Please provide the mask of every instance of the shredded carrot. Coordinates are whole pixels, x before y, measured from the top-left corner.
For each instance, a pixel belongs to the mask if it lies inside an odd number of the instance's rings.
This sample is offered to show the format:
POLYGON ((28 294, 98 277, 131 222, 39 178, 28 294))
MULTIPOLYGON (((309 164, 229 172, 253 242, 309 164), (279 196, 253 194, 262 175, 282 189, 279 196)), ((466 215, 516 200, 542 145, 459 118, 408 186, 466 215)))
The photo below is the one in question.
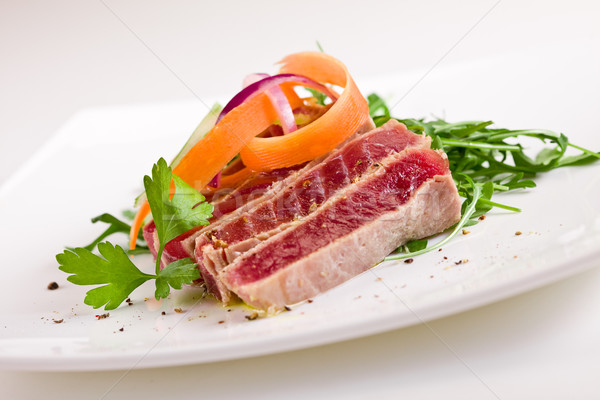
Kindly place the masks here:
MULTIPOLYGON (((323 116, 306 126, 283 136, 264 138, 255 138, 277 120, 277 115, 267 95, 263 92, 253 96, 226 114, 214 128, 182 157, 178 165, 174 167, 173 172, 198 190, 202 190, 223 167, 239 153, 248 170, 263 171, 292 166, 316 158, 329 152, 353 133, 369 119, 368 105, 353 81, 344 65, 336 59, 323 53, 311 52, 292 54, 282 60, 283 65, 280 72, 306 76, 318 82, 336 85, 345 88, 339 98, 323 116)), ((145 217, 151 211, 146 201, 136 215, 130 234, 130 247, 134 249, 138 233, 145 217)), ((302 83, 285 82, 281 87, 293 108, 303 105, 302 101, 293 90, 294 85, 302 85, 302 83)), ((241 176, 241 172, 231 175, 232 180, 241 176)))
POLYGON ((303 99, 300 98, 295 91, 294 88, 297 85, 293 83, 285 83, 280 85, 280 86, 282 90, 289 102, 292 109, 294 109, 302 105, 303 105, 303 99))
POLYGON ((147 199, 141 206, 136 215, 132 223, 130 234, 130 241, 129 245, 131 250, 135 249, 137 240, 137 236, 146 216, 150 211, 150 207, 147 199))

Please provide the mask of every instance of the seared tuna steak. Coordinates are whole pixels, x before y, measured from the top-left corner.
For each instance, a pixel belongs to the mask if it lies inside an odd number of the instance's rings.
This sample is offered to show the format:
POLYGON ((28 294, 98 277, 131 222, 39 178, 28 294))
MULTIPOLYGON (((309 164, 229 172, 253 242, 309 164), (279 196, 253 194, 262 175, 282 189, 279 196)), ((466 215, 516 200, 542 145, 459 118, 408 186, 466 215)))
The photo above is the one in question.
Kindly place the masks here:
POLYGON ((218 276, 221 270, 238 256, 271 237, 285 230, 299 220, 318 210, 320 206, 335 197, 341 195, 358 182, 375 173, 378 164, 388 156, 397 154, 408 147, 430 148, 430 138, 423 135, 417 135, 407 130, 405 126, 392 119, 383 126, 359 136, 346 144, 309 170, 305 170, 297 176, 295 181, 283 189, 280 193, 214 228, 206 231, 196 239, 195 257, 210 292, 223 302, 228 302, 231 297, 229 289, 219 281, 218 276))
POLYGON ((274 236, 241 255, 221 271, 218 278, 229 289, 250 305, 272 311, 281 310, 285 305, 300 302, 338 285, 375 265, 396 248, 409 240, 423 238, 442 231, 456 223, 460 218, 460 201, 448 167, 447 159, 443 152, 421 148, 408 148, 400 153, 391 155, 377 165, 369 166, 376 171, 367 178, 348 186, 344 195, 336 197, 302 220, 297 221, 286 230, 274 236))

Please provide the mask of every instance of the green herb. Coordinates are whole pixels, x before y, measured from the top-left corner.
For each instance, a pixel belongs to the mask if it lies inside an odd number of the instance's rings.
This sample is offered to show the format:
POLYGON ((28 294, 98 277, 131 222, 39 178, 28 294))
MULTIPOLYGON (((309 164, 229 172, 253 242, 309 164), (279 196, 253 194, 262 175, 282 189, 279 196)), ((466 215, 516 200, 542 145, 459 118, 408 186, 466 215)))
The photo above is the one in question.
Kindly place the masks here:
MULTIPOLYGON (((110 214, 105 213, 91 219, 92 223, 102 222, 110 225, 108 228, 88 245, 82 247, 87 250, 91 251, 101 242, 108 237, 116 233, 122 233, 129 234, 131 227, 130 225, 122 221, 110 214)), ((135 250, 129 251, 129 255, 133 252, 140 254, 149 252, 149 247, 138 244, 135 250)), ((144 239, 141 231, 138 236, 138 239, 143 241, 144 239)), ((127 217, 126 210, 122 213, 127 217)))
POLYGON ((316 41, 316 45, 320 52, 324 53, 323 47, 321 45, 319 41, 316 41))
POLYGON ((70 282, 80 285, 106 285, 88 291, 83 302, 96 308, 105 305, 105 310, 111 310, 117 307, 139 286, 148 280, 155 278, 155 276, 143 273, 135 266, 123 249, 119 246, 115 246, 108 242, 98 243, 98 249, 101 257, 84 248, 76 248, 57 255, 56 259, 60 265, 59 269, 67 273, 74 274, 67 278, 70 282))
POLYGON ((122 213, 123 216, 127 219, 131 221, 133 221, 136 215, 136 211, 132 210, 123 210, 122 213))
POLYGON ((181 289, 183 284, 188 284, 201 277, 197 265, 190 258, 185 258, 174 261, 162 270, 159 273, 156 280, 156 287, 155 298, 166 298, 170 291, 169 286, 177 290, 181 289))
MULTIPOLYGON (((159 239, 159 248, 154 275, 144 273, 137 268, 123 249, 108 242, 102 242, 97 244, 100 255, 96 255, 87 248, 68 249, 56 256, 61 270, 72 275, 67 278, 70 282, 80 285, 105 285, 88 291, 84 303, 96 308, 104 306, 108 310, 115 309, 128 297, 131 292, 148 280, 156 279, 155 297, 158 299, 167 297, 171 288, 181 289, 182 285, 191 283, 200 277, 196 264, 189 258, 178 260, 160 270, 160 259, 166 243, 195 226, 208 224, 213 209, 212 205, 205 203, 203 196, 172 173, 172 169, 168 167, 165 160, 161 158, 152 168, 152 177, 144 176, 144 184, 159 239), (171 199, 171 181, 174 182, 175 191, 171 199)), ((116 218, 103 218, 114 226, 113 230, 125 228, 124 226, 115 222, 116 218)))
POLYGON ((323 106, 325 105, 325 101, 327 98, 327 96, 323 93, 321 93, 321 92, 311 88, 305 88, 306 90, 310 92, 313 98, 315 98, 316 103, 323 106))
POLYGON ((377 118, 384 122, 381 122, 378 126, 384 123, 386 121, 390 119, 390 112, 388 107, 385 102, 381 97, 376 94, 371 94, 367 97, 369 108, 369 113, 373 118, 377 118))
POLYGON ((152 168, 152 177, 144 176, 144 186, 156 228, 159 242, 159 247, 157 252, 156 273, 160 272, 160 261, 165 245, 171 240, 195 227, 208 224, 208 219, 212 216, 213 206, 204 202, 205 197, 177 176, 172 174, 172 170, 162 157, 152 168), (171 200, 169 199, 172 180, 175 186, 175 192, 171 200))
POLYGON ((412 252, 419 251, 423 249, 427 248, 428 240, 424 239, 420 239, 422 240, 416 240, 408 242, 405 244, 399 249, 396 251, 403 251, 407 253, 412 252))
MULTIPOLYGON (((315 100, 316 104, 324 106, 325 105, 325 101, 328 97, 326 95, 318 91, 311 88, 304 88, 309 92, 310 92, 312 96, 315 100)), ((319 41, 316 41, 316 45, 319 51, 323 53, 324 53, 323 47, 321 45, 319 41)))
MULTIPOLYGON (((490 200, 495 193, 535 187, 533 179, 539 173, 570 165, 582 165, 598 161, 600 154, 570 143, 564 134, 542 129, 514 130, 498 128, 491 128, 493 121, 467 121, 452 123, 439 119, 428 121, 421 119, 405 119, 395 118, 416 133, 424 133, 432 138, 432 148, 443 149, 448 156, 450 169, 460 195, 468 199, 463 205, 463 217, 469 205, 475 207, 469 217, 457 225, 457 229, 478 223, 476 219, 494 207, 519 212, 517 208, 490 200), (532 157, 526 154, 522 139, 537 140, 551 147, 545 147, 532 157), (576 155, 565 155, 568 147, 582 152, 576 155)), ((368 96, 370 113, 376 125, 380 126, 392 118, 389 109, 382 98, 375 93, 368 96)), ((401 258, 417 255, 411 248, 412 244, 409 243, 397 250, 407 253, 401 258)), ((420 254, 440 247, 436 245, 416 251, 420 254)), ((395 254, 387 259, 396 259, 395 254)), ((451 235, 459 231, 455 229, 451 235)))
MULTIPOLYGON (((474 189, 470 197, 463 204, 462 215, 460 220, 453 228, 450 234, 445 238, 439 242, 429 247, 422 247, 420 244, 418 250, 410 250, 410 247, 406 250, 400 250, 406 252, 402 253, 393 253, 385 258, 386 261, 391 260, 395 260, 409 258, 423 254, 440 248, 454 238, 468 223, 473 218, 477 211, 477 206, 479 201, 482 197, 483 192, 480 185, 473 185, 474 189)), ((471 178, 465 175, 465 179, 472 182, 471 178)), ((408 247, 409 245, 418 241, 406 243, 408 247)))

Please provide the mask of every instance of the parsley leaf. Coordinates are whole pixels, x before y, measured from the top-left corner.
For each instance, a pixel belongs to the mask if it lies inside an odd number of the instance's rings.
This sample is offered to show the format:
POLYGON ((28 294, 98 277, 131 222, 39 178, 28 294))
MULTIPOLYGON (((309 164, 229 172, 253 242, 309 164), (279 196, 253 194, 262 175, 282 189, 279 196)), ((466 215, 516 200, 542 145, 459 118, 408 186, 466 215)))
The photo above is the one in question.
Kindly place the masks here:
POLYGON ((135 289, 148 280, 155 276, 143 273, 135 266, 121 247, 112 245, 110 242, 98 243, 98 249, 102 257, 96 255, 84 248, 76 248, 72 250, 67 250, 56 256, 61 271, 71 274, 66 280, 78 285, 105 285, 88 291, 84 303, 96 308, 105 305, 105 310, 112 310, 119 306, 129 295, 135 289))
POLYGON ((181 289, 183 284, 190 284, 195 280, 200 278, 200 272, 197 267, 197 264, 193 262, 191 258, 185 258, 173 262, 163 269, 161 270, 156 279, 156 286, 155 297, 158 299, 167 297, 170 291, 169 286, 177 290, 181 289))
POLYGON ((117 308, 135 289, 148 280, 155 279, 156 286, 155 297, 159 299, 168 297, 171 288, 180 290, 183 284, 189 284, 200 277, 200 273, 192 259, 187 258, 171 263, 161 270, 160 265, 161 256, 165 246, 169 241, 195 227, 208 224, 208 219, 212 217, 213 205, 204 202, 205 198, 198 192, 173 173, 171 168, 167 166, 166 161, 162 158, 153 166, 152 177, 144 176, 144 185, 159 237, 159 250, 157 256, 156 275, 146 274, 139 270, 128 256, 145 250, 138 248, 131 252, 107 242, 99 242, 112 233, 129 231, 129 225, 109 214, 103 214, 93 219, 93 222, 100 221, 110 224, 109 228, 97 239, 88 246, 68 249, 56 256, 61 271, 71 274, 67 279, 74 284, 83 285, 104 285, 88 291, 84 303, 96 308, 104 306, 107 311, 117 308), (100 256, 91 252, 97 243, 100 256))
POLYGON ((203 203, 205 197, 178 177, 172 174, 172 170, 162 157, 152 168, 152 177, 144 176, 144 186, 156 228, 160 246, 157 253, 156 274, 160 273, 160 261, 165 245, 171 240, 195 227, 208 224, 208 219, 212 217, 213 206, 208 203, 203 203), (172 180, 174 183, 175 191, 171 200, 170 198, 172 180))

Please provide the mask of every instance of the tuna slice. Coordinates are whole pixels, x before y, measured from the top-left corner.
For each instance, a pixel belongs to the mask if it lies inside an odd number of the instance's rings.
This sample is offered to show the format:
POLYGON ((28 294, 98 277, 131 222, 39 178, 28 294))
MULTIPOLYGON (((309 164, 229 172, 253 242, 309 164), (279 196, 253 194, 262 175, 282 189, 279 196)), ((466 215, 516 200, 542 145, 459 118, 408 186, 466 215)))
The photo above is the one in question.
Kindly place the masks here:
MULTIPOLYGON (((318 159, 308 163, 266 172, 258 172, 252 176, 232 191, 228 193, 211 196, 214 208, 213 217, 210 221, 210 225, 197 227, 179 236, 168 243, 163 252, 161 263, 163 267, 176 260, 188 257, 194 257, 195 242, 197 237, 208 230, 214 230, 227 220, 235 218, 245 211, 269 199, 296 180, 297 176, 310 169, 322 160, 318 159)), ((144 226, 143 234, 152 254, 156 258, 158 247, 158 238, 153 220, 144 226)), ((369 131, 375 127, 370 119, 359 127, 352 138, 359 134, 369 131)), ((309 112, 304 109, 304 113, 309 112)))
POLYGON ((264 241, 284 231, 301 219, 315 212, 326 203, 332 201, 357 183, 376 173, 378 163, 391 155, 397 154, 408 147, 429 148, 430 138, 410 132, 405 127, 394 119, 381 127, 359 136, 346 144, 310 169, 297 176, 295 181, 270 199, 207 231, 196 239, 195 257, 210 292, 223 302, 228 302, 232 298, 229 288, 219 281, 218 277, 222 269, 238 257, 264 241))
POLYGON ((243 254, 222 270, 218 277, 229 289, 250 305, 270 311, 280 310, 286 305, 302 301, 338 285, 375 265, 396 248, 409 240, 423 238, 444 230, 460 220, 460 201, 443 152, 420 148, 409 148, 398 154, 394 154, 370 168, 376 171, 359 182, 349 185, 346 192, 324 205, 317 211, 243 254))

